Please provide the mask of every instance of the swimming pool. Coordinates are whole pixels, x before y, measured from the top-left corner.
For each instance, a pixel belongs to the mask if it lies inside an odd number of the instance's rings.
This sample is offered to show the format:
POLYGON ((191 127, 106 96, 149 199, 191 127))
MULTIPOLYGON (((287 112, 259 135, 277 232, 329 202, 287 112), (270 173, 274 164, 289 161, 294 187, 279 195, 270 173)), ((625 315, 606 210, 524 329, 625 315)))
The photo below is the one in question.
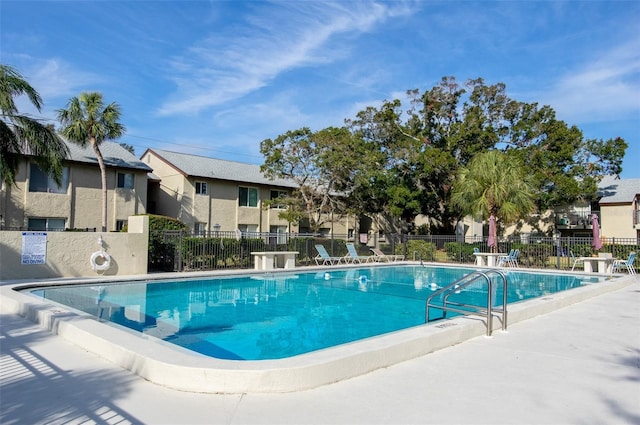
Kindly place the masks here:
MULTIPOLYGON (((299 273, 277 273, 241 276, 155 281, 123 282, 99 285, 92 284, 31 289, 31 294, 72 308, 141 333, 214 358, 230 360, 266 360, 287 358, 425 324, 425 301, 434 291, 467 275, 475 269, 440 266, 404 265, 336 269, 299 273)), ((600 282, 604 279, 596 276, 541 273, 507 269, 508 289, 508 304, 600 282)), ((479 281, 453 295, 454 301, 486 306, 487 282, 479 281)), ((496 285, 497 293, 493 297, 497 305, 501 305, 503 285, 496 285)), ((442 314, 430 311, 430 316, 442 314)))
MULTIPOLYGON (((80 287, 116 287, 132 278, 72 278, 16 282, 0 284, 0 313, 5 314, 17 314, 35 322, 69 342, 153 383, 177 390, 206 393, 227 393, 231 394, 289 392, 314 388, 362 375, 437 351, 486 334, 487 324, 481 316, 461 316, 427 325, 420 325, 285 358, 269 360, 228 360, 207 356, 126 327, 97 320, 90 315, 34 295, 30 291, 51 287, 75 286, 80 287)), ((508 310, 510 333, 499 332, 495 338, 509 338, 515 324, 599 295, 626 287, 636 282, 633 276, 617 275, 603 281, 601 276, 591 276, 581 272, 573 274, 539 270, 542 280, 532 285, 542 289, 543 296, 524 300, 531 289, 514 279, 509 288, 522 302, 511 303, 508 310), (585 283, 592 281, 598 284, 585 284, 570 290, 552 293, 553 283, 542 276, 552 275, 572 276, 585 283)), ((134 276, 135 283, 175 283, 178 275, 184 280, 233 279, 241 276, 254 278, 283 279, 293 274, 286 271, 276 271, 272 274, 241 270, 213 272, 168 273, 134 276)), ((314 266, 298 270, 312 273, 318 284, 329 285, 331 281, 321 282, 325 274, 344 273, 345 280, 351 269, 360 269, 359 265, 349 265, 342 268, 314 266)), ((425 294, 431 293, 431 277, 426 274, 426 268, 404 284, 425 294)), ((143 322, 135 307, 126 306, 121 312, 128 320, 143 322)), ((476 267, 450 266, 452 270, 459 269, 471 274, 476 267)), ((386 317, 383 310, 373 317, 379 321, 386 317)), ((373 282, 366 282, 367 293, 374 290, 373 282)), ((395 265, 379 264, 372 267, 382 269, 395 265)), ((406 264, 417 269, 420 265, 412 262, 406 264)), ((349 274, 356 279, 357 271, 349 274)), ((202 307, 201 302, 194 310, 202 307)))

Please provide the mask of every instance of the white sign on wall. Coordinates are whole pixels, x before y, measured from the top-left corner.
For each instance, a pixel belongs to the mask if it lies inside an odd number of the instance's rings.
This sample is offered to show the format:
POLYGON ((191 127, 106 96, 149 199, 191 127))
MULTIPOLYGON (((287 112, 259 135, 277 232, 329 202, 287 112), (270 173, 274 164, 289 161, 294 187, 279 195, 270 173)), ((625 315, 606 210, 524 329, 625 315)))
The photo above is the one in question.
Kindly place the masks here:
POLYGON ((22 249, 21 264, 45 264, 46 258, 46 254, 47 232, 22 232, 22 249))

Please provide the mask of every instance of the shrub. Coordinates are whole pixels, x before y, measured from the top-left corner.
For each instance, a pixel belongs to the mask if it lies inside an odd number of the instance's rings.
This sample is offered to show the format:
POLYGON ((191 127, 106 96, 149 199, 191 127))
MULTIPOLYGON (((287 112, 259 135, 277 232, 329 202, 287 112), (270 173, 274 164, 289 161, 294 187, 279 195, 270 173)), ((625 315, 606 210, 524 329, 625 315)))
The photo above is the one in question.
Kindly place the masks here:
MULTIPOLYGON (((433 261, 435 257, 436 246, 435 243, 425 241, 421 240, 409 240, 406 244, 407 259, 419 258, 425 261, 433 261)), ((404 254, 403 250, 403 246, 399 244, 400 245, 396 245, 396 250, 395 254, 404 254)))
MULTIPOLYGON (((175 249, 176 244, 172 241, 165 241, 164 230, 187 230, 187 225, 179 220, 171 217, 150 214, 146 214, 149 218, 149 236, 148 251, 149 255, 148 262, 148 266, 149 270, 156 270, 171 271, 174 269, 175 249)), ((127 231, 126 226, 122 231, 127 231)))
POLYGON ((518 249, 520 252, 518 258, 518 263, 530 267, 539 267, 543 268, 547 266, 548 258, 554 255, 555 249, 554 244, 536 243, 523 244, 519 243, 513 243, 510 249, 518 249))
POLYGON ((465 244, 457 242, 446 242, 445 245, 445 249, 447 256, 448 260, 455 262, 462 262, 464 263, 475 262, 474 248, 480 248, 480 244, 465 244))
POLYGON ((183 268, 187 270, 210 269, 221 267, 248 267, 251 260, 249 253, 252 251, 264 251, 266 246, 264 240, 260 238, 243 238, 239 240, 232 238, 208 237, 184 237, 182 240, 182 250, 183 268))

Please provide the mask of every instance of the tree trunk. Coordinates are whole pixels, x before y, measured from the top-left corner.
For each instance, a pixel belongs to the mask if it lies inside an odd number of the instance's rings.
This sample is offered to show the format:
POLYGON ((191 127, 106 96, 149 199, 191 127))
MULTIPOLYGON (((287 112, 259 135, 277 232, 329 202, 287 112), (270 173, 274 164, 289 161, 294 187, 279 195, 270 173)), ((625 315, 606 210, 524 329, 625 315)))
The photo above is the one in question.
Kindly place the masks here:
POLYGON ((100 169, 101 174, 102 200, 101 204, 102 206, 101 219, 102 217, 102 227, 101 231, 106 233, 107 229, 107 184, 106 169, 103 157, 94 137, 91 137, 90 140, 91 145, 96 155, 100 169))

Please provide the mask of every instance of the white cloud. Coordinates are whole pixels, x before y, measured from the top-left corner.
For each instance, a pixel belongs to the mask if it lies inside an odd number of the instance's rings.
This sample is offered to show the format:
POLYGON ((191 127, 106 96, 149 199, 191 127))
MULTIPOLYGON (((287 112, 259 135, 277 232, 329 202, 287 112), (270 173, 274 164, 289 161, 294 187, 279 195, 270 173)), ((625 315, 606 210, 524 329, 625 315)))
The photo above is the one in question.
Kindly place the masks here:
POLYGON ((267 85, 276 77, 290 70, 310 65, 329 63, 344 56, 347 44, 340 46, 333 42, 337 36, 356 36, 395 15, 409 13, 410 9, 403 3, 364 3, 286 2, 270 5, 268 10, 261 9, 257 14, 247 17, 242 25, 230 34, 213 34, 207 39, 198 42, 180 57, 174 58, 172 65, 177 75, 171 77, 178 87, 177 91, 160 109, 161 114, 189 113, 236 99, 267 85))
POLYGON ((20 67, 19 71, 25 79, 39 94, 43 101, 43 109, 39 113, 26 97, 17 98, 16 103, 20 112, 30 114, 48 120, 55 120, 55 114, 53 110, 64 106, 67 99, 77 94, 79 89, 90 83, 94 83, 101 80, 99 76, 86 72, 78 70, 65 61, 58 58, 43 59, 22 55, 19 63, 29 64, 20 67))
POLYGON ((51 99, 76 95, 78 90, 88 84, 94 84, 102 80, 102 77, 91 73, 78 70, 63 60, 56 58, 50 58, 42 60, 35 60, 31 66, 29 83, 36 88, 42 97, 51 99))
POLYGON ((637 118, 640 108, 640 38, 595 57, 591 62, 562 76, 553 86, 548 94, 543 97, 543 103, 548 104, 556 110, 559 118, 574 123, 609 121, 624 118, 637 118))

